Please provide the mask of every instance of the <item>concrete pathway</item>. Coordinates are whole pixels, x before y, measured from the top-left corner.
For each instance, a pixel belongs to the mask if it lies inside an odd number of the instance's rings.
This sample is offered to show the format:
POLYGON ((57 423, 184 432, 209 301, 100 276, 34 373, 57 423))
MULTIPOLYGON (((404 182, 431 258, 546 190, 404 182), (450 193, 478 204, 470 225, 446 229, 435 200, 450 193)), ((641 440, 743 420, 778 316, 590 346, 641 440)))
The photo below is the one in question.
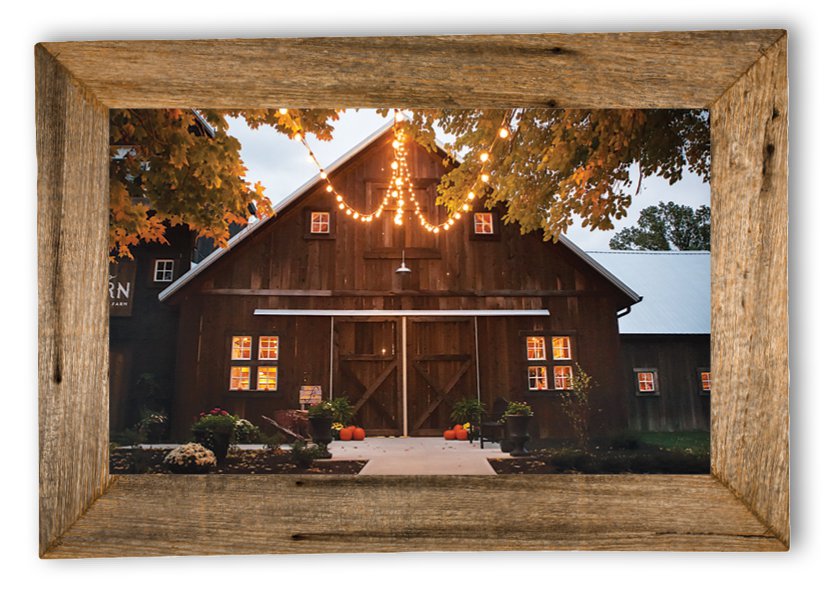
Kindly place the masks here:
POLYGON ((478 442, 471 445, 466 441, 447 441, 442 438, 429 438, 373 437, 361 442, 350 442, 334 441, 328 446, 335 460, 369 460, 359 474, 364 475, 495 475, 495 471, 489 463, 488 458, 510 457, 502 452, 497 444, 486 444, 482 451, 478 442))

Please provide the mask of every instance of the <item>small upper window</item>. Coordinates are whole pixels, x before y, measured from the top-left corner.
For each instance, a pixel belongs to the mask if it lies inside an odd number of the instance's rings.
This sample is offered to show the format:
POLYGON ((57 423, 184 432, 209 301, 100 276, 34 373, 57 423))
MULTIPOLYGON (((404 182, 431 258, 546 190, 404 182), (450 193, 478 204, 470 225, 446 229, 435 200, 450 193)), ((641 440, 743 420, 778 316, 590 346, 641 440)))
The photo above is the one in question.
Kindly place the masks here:
POLYGON ((251 360, 251 346, 252 336, 233 336, 232 339, 231 360, 251 360))
POLYGON ((554 336, 552 339, 552 352, 554 360, 571 360, 571 345, 569 336, 554 336))
POLYGON ((262 366, 258 368, 257 387, 257 391, 277 391, 277 378, 278 366, 262 366))
POLYGON ((635 369, 636 386, 636 390, 639 395, 644 394, 651 394, 655 395, 659 394, 659 386, 657 374, 657 370, 653 369, 635 369))
POLYGON ((154 265, 153 282, 169 282, 173 281, 174 275, 174 259, 156 259, 154 265))
POLYGON ((311 212, 310 227, 310 233, 315 234, 330 234, 330 212, 311 212))
POLYGON ((702 393, 710 393, 712 381, 711 376, 711 371, 707 370, 701 370, 699 374, 700 378, 700 385, 702 393))
POLYGON ((555 390, 567 390, 571 388, 572 374, 572 366, 553 366, 554 386, 555 390))
POLYGON ((493 214, 490 212, 480 212, 478 213, 474 213, 474 233, 477 235, 490 234, 494 234, 494 227, 493 214))
POLYGON ((529 336, 527 339, 527 356, 528 360, 546 360, 546 353, 545 338, 540 336, 529 336))

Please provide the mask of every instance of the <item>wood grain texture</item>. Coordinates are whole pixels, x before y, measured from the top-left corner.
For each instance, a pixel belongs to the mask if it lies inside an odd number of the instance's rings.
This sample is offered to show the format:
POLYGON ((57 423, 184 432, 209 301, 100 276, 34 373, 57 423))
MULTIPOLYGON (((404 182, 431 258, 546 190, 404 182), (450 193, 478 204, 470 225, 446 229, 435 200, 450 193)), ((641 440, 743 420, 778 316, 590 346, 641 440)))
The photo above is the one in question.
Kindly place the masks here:
POLYGON ((626 550, 783 550, 783 543, 772 537, 738 500, 710 476, 556 476, 462 477, 459 491, 451 477, 287 477, 211 476, 198 478, 165 476, 119 476, 111 488, 47 555, 54 558, 94 556, 346 552, 579 549, 626 550))
POLYGON ((781 31, 692 32, 688 33, 160 42, 95 42, 44 44, 36 49, 40 320, 40 546, 43 557, 70 557, 224 553, 577 548, 583 549, 782 550, 788 545, 786 221, 786 39, 781 31), (107 107, 159 107, 376 106, 396 104, 410 106, 713 107, 713 471, 714 477, 495 477, 465 479, 459 492, 450 478, 123 477, 107 487, 107 302, 105 296, 107 213, 107 107), (392 69, 399 73, 397 86, 386 87, 382 75, 392 69))
POLYGON ((789 469, 787 239, 788 213, 787 45, 784 37, 762 58, 712 107, 712 367, 713 371, 712 472, 748 504, 783 541, 789 541, 789 469))
POLYGON ((39 391, 40 543, 41 555, 55 539, 66 531, 107 485, 108 471, 108 320, 106 304, 108 193, 108 112, 76 86, 69 73, 41 48, 36 48, 36 113, 38 172, 39 391))
POLYGON ((407 107, 568 107, 633 108, 708 107, 783 33, 772 30, 755 31, 706 31, 690 32, 408 37, 202 40, 190 41, 113 41, 43 44, 101 101, 111 107, 253 107, 381 107, 396 105, 407 107))

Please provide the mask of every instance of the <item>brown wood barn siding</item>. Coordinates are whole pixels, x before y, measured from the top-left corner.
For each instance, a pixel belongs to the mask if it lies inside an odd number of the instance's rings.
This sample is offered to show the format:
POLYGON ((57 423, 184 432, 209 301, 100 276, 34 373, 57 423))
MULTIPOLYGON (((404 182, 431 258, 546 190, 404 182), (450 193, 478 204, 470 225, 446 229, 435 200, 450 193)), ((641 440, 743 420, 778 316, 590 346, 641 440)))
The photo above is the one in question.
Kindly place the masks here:
MULTIPOLYGON (((253 316, 254 309, 550 309, 551 316, 535 323, 523 318, 478 318, 482 398, 491 404, 497 396, 531 400, 542 422, 540 435, 563 433, 566 427, 557 404, 557 394, 527 395, 524 339, 518 333, 531 327, 576 333, 576 358, 600 382, 594 396, 600 405, 596 427, 622 428, 626 421, 625 402, 621 398, 616 314, 629 300, 563 245, 544 242, 538 233, 521 235, 516 225, 502 225, 499 239, 475 240, 469 239, 470 216, 462 218, 453 230, 436 235, 426 232, 409 218, 402 228, 393 224, 391 213, 367 225, 338 213, 333 240, 305 239, 305 213, 307 209, 337 210, 334 198, 320 185, 210 267, 174 298, 183 311, 199 311, 196 316, 185 315, 181 322, 180 374, 192 377, 193 381, 179 382, 179 410, 173 425, 182 434, 200 409, 220 404, 251 416, 297 405, 298 388, 306 372, 311 383, 328 387, 330 321, 327 317, 297 318, 253 316), (283 343, 279 365, 279 390, 274 394, 228 392, 227 336, 242 332, 258 335, 277 326, 283 343), (394 272, 400 262, 400 248, 405 245, 412 274, 401 277, 394 272)), ((367 194, 388 177, 392 137, 386 136, 330 177, 352 204, 366 209, 367 194)), ((440 158, 413 147, 409 159, 413 172, 429 190, 417 192, 424 209, 444 211, 434 205, 436 181, 444 171, 440 158)))
POLYGON ((708 335, 622 335, 621 345, 627 400, 629 407, 629 424, 631 430, 652 431, 710 430, 710 395, 701 395, 698 380, 698 368, 710 368, 710 339, 708 335), (633 368, 657 368, 660 390, 660 396, 637 396, 633 368))

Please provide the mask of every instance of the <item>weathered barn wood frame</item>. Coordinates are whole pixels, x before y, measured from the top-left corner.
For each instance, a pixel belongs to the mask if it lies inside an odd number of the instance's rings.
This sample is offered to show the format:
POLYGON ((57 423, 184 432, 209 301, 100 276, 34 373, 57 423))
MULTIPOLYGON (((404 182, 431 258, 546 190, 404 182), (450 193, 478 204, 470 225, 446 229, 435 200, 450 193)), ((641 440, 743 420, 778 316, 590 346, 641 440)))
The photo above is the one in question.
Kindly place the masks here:
POLYGON ((786 550, 789 544, 787 252, 787 39, 784 30, 706 32, 241 40, 73 42, 40 44, 35 47, 39 263, 40 555, 50 558, 191 554, 507 549, 786 550), (109 107, 324 107, 385 105, 472 107, 710 108, 712 128, 712 361, 713 365, 712 474, 704 476, 516 476, 461 479, 461 490, 447 477, 379 477, 209 476, 203 477, 111 476, 108 471, 108 324, 105 294, 107 241, 108 113, 109 107), (393 85, 386 85, 384 73, 393 72, 393 85))

